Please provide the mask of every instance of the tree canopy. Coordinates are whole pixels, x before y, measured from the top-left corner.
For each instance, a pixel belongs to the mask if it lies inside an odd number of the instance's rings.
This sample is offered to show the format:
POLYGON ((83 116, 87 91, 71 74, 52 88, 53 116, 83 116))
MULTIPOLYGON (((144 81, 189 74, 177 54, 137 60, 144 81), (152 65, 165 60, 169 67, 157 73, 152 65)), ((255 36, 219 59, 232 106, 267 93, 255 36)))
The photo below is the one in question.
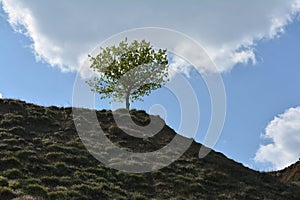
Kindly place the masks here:
POLYGON ((112 46, 104 48, 100 48, 100 53, 94 57, 90 55, 89 56, 91 63, 90 67, 100 75, 95 77, 87 82, 91 88, 92 91, 100 94, 101 98, 110 98, 115 101, 123 102, 125 100, 127 110, 130 106, 130 102, 137 100, 142 100, 142 96, 150 94, 153 90, 163 87, 162 86, 168 79, 168 68, 167 49, 161 49, 155 50, 150 43, 144 40, 140 41, 135 40, 130 43, 126 39, 120 42, 118 46, 112 46))

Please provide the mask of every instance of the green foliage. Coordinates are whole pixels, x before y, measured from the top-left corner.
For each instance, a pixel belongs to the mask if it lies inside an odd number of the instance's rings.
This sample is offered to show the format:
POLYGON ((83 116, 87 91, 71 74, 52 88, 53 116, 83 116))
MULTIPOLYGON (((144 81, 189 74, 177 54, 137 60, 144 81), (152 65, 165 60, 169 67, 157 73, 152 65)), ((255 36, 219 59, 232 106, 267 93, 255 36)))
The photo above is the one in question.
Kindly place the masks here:
POLYGON ((24 190, 25 190, 26 193, 32 195, 40 197, 46 197, 47 195, 47 188, 42 186, 38 184, 30 184, 26 186, 24 190))
POLYGON ((97 179, 97 175, 92 173, 79 171, 77 171, 74 173, 74 177, 79 179, 82 180, 90 180, 88 179, 92 180, 96 180, 97 179))
POLYGON ((25 128, 21 126, 16 126, 14 127, 10 128, 12 129, 7 130, 13 134, 21 136, 25 135, 25 128))
POLYGON ((8 158, 4 158, 0 160, 0 170, 10 169, 13 168, 21 168, 22 165, 19 160, 14 157, 10 157, 8 158))
POLYGON ((0 199, 6 200, 15 198, 17 196, 10 188, 4 187, 0 187, 0 199))
POLYGON ((7 132, 0 132, 0 139, 5 139, 13 137, 12 136, 12 134, 7 132))
POLYGON ((50 160, 51 161, 61 160, 65 155, 64 153, 60 152, 50 152, 46 154, 46 159, 50 160))
POLYGON ((68 165, 63 162, 58 162, 54 164, 55 169, 54 172, 57 176, 62 176, 66 175, 68 176, 72 174, 72 170, 70 169, 69 169, 68 165))
POLYGON ((0 176, 0 185, 1 187, 6 186, 10 185, 8 183, 8 179, 2 176, 0 176))
POLYGON ((6 113, 3 117, 5 118, 1 120, 0 121, 1 126, 5 127, 9 127, 13 126, 20 125, 23 118, 21 115, 16 115, 12 113, 6 113))
POLYGON ((121 128, 116 125, 116 124, 112 124, 114 125, 109 126, 108 131, 110 133, 122 133, 122 130, 120 129, 121 128))
POLYGON ((77 191, 86 196, 87 196, 91 199, 102 199, 107 198, 107 195, 102 191, 102 187, 96 187, 83 184, 79 184, 81 185, 75 185, 71 188, 76 191, 77 191))
POLYGON ((80 192, 72 190, 68 190, 66 191, 58 191, 48 192, 48 194, 47 194, 49 199, 52 200, 58 200, 73 199, 80 200, 78 199, 83 200, 88 200, 89 198, 81 194, 80 192))
POLYGON ((141 97, 145 95, 149 95, 152 91, 161 87, 166 81, 168 74, 168 67, 167 50, 160 49, 156 52, 150 43, 144 40, 140 41, 135 40, 129 44, 126 38, 124 41, 120 42, 118 46, 113 46, 105 48, 100 48, 101 52, 95 57, 90 56, 91 66, 92 69, 99 74, 99 77, 95 77, 87 82, 93 92, 101 93, 101 98, 110 98, 122 102, 125 98, 126 104, 126 108, 129 109, 130 101, 138 100, 142 100, 141 97))
POLYGON ((134 193, 132 199, 137 200, 147 200, 148 198, 143 195, 138 193, 134 193))
POLYGON ((49 192, 48 195, 49 199, 52 200, 59 200, 59 199, 63 200, 64 199, 68 199, 68 195, 67 192, 63 191, 56 191, 54 192, 49 192))
POLYGON ((47 177, 42 177, 41 180, 42 184, 45 184, 43 185, 53 187, 58 186, 68 186, 72 185, 72 179, 68 177, 61 177, 49 176, 51 177, 45 176, 47 177))
POLYGON ((18 184, 23 185, 21 186, 26 186, 30 184, 40 184, 41 180, 40 182, 40 179, 29 177, 30 178, 25 178, 19 179, 18 184))
POLYGON ((9 169, 3 172, 3 175, 8 178, 11 179, 19 179, 24 177, 23 173, 18 169, 12 168, 14 169, 9 169))

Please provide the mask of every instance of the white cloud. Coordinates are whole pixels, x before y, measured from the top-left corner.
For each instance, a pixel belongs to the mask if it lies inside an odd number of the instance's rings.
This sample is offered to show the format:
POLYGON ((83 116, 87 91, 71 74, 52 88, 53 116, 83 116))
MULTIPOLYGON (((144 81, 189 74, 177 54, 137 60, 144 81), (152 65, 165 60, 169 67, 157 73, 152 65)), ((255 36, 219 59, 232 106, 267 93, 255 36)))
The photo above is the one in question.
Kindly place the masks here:
POLYGON ((0 99, 4 98, 3 97, 3 96, 0 92, 0 99))
POLYGON ((257 162, 272 163, 274 169, 279 170, 284 168, 297 161, 300 157, 300 106, 295 108, 291 108, 287 110, 282 114, 274 118, 268 125, 265 130, 265 133, 262 138, 271 139, 272 143, 260 146, 258 150, 254 159, 257 162))
POLYGON ((9 17, 9 21, 15 30, 22 32, 31 38, 33 50, 37 59, 43 60, 54 66, 58 66, 64 71, 76 71, 83 59, 100 42, 114 34, 133 28, 154 26, 168 28, 180 31, 194 38, 204 46, 210 56, 217 65, 219 71, 228 71, 237 63, 256 63, 254 49, 256 41, 265 38, 271 39, 279 36, 284 30, 284 26, 291 22, 294 16, 299 10, 300 0, 282 0, 248 1, 234 0, 221 2, 216 0, 206 1, 192 1, 188 2, 176 1, 140 1, 136 0, 126 1, 100 1, 96 0, 76 1, 71 2, 66 0, 54 1, 47 1, 33 0, 29 1, 15 0, 0 0, 9 17))
POLYGON ((189 75, 190 70, 190 66, 188 62, 181 58, 177 56, 173 56, 172 59, 171 63, 169 64, 169 68, 172 70, 169 70, 169 78, 172 78, 176 73, 174 72, 179 72, 189 75))

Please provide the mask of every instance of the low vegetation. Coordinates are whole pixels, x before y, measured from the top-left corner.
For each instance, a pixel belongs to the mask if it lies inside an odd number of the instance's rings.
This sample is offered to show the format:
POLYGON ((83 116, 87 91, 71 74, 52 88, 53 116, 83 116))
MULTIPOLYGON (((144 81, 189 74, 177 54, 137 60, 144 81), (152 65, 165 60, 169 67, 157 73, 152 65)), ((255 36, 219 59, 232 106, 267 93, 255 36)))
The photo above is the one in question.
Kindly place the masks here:
MULTIPOLYGON (((223 154, 213 151, 202 160, 197 157, 200 144, 194 142, 185 154, 179 159, 170 165, 160 170, 142 174, 130 174, 105 167, 87 151, 77 134, 73 121, 71 108, 43 107, 11 99, 0 99, 0 199, 115 199, 300 199, 300 189, 294 184, 287 182, 283 183, 271 174, 254 171, 225 157, 223 154)), ((111 141, 123 148, 132 151, 141 152, 159 149, 172 140, 176 133, 166 125, 156 136, 145 139, 135 138, 126 134, 116 126, 111 111, 102 110, 97 112, 99 123, 111 141)), ((149 123, 149 117, 144 111, 132 110, 131 113, 136 123, 145 124, 149 123)))

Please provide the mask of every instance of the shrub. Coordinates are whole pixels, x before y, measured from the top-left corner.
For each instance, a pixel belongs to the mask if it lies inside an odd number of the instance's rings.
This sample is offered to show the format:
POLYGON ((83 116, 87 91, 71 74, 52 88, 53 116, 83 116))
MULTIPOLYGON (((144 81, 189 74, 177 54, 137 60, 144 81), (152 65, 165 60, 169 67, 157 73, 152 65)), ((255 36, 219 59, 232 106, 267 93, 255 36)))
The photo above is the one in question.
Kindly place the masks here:
POLYGON ((18 151, 22 150, 23 148, 19 146, 14 145, 12 146, 8 146, 7 150, 15 152, 18 151))
POLYGON ((36 145, 37 146, 42 146, 43 144, 41 138, 35 137, 32 139, 32 143, 36 145))
POLYGON ((8 179, 2 176, 0 176, 0 184, 1 188, 3 186, 8 186, 9 185, 8 180, 8 179))
POLYGON ((48 193, 49 197, 50 200, 55 199, 53 200, 60 199, 75 199, 86 200, 91 199, 81 194, 80 192, 72 190, 68 190, 66 191, 59 191, 48 193), (65 194, 62 194, 63 193, 65 194), (64 198, 65 197, 67 198, 64 198))
POLYGON ((77 155, 79 151, 78 152, 78 148, 71 147, 67 147, 63 146, 65 144, 52 144, 48 146, 47 146, 45 150, 51 152, 59 152, 67 154, 72 154, 77 155))
POLYGON ((55 170, 55 174, 59 176, 70 176, 72 174, 72 170, 69 169, 67 165, 63 162, 57 162, 54 164, 55 170))
POLYGON ((139 117, 135 115, 132 115, 131 117, 134 122, 139 125, 145 126, 149 124, 151 120, 150 121, 150 117, 144 117, 146 116, 142 117, 139 117))
POLYGON ((17 115, 13 113, 8 113, 4 114, 4 119, 0 121, 2 122, 0 124, 2 127, 6 127, 6 128, 18 125, 21 125, 21 122, 23 118, 22 115, 17 115))
POLYGON ((6 187, 0 187, 0 199, 6 200, 7 199, 12 199, 16 197, 17 195, 10 189, 6 187))
POLYGON ((28 165, 27 168, 31 175, 33 175, 35 177, 51 173, 53 172, 53 168, 51 166, 45 165, 28 165))
POLYGON ((6 170, 3 174, 5 174, 3 175, 9 179, 19 179, 24 177, 24 176, 20 170, 18 169, 13 168, 13 169, 6 170))
POLYGON ((114 199, 122 200, 126 200, 129 199, 121 195, 117 195, 113 197, 115 198, 114 199))
POLYGON ((76 185, 71 188, 73 189, 88 197, 90 198, 88 199, 103 199, 107 198, 107 195, 103 192, 101 187, 93 187, 88 185, 83 184, 77 185, 76 185))
POLYGON ((134 193, 132 199, 137 200, 147 200, 147 198, 141 194, 137 193, 134 193))
POLYGON ((25 187, 25 191, 26 193, 34 196, 45 197, 47 196, 47 188, 38 184, 29 184, 29 185, 25 187))
POLYGON ((60 181, 58 177, 53 177, 55 176, 48 177, 49 176, 45 177, 42 177, 41 180, 42 184, 46 185, 47 186, 56 187, 54 186, 60 185, 60 181))
POLYGON ((87 172, 95 174, 99 176, 103 176, 106 172, 105 173, 105 169, 101 168, 88 167, 84 170, 87 172))
POLYGON ((16 153, 17 157, 21 159, 25 159, 30 156, 36 155, 36 152, 31 150, 23 150, 19 151, 16 153))
POLYGON ((25 134, 25 129, 24 128, 20 126, 15 126, 17 127, 14 127, 10 129, 9 128, 9 132, 15 134, 15 135, 24 136, 25 134))
POLYGON ((21 179, 16 179, 18 180, 9 180, 9 186, 12 190, 16 190, 20 189, 23 185, 22 186, 19 180, 21 179))
POLYGON ((74 177, 82 180, 94 179, 94 181, 97 177, 98 176, 92 173, 86 172, 77 171, 75 172, 74 173, 74 177))
POLYGON ((4 118, 7 119, 12 119, 21 120, 24 118, 22 117, 24 116, 13 113, 6 113, 5 115, 4 113, 4 118))
POLYGON ((37 198, 30 195, 26 195, 19 197, 12 200, 42 200, 39 198, 37 198))
POLYGON ((40 158, 35 155, 30 155, 32 156, 28 156, 28 161, 32 164, 39 164, 44 162, 44 159, 42 158, 40 158))
POLYGON ((2 142, 4 143, 12 146, 13 145, 20 145, 20 141, 18 139, 14 138, 10 138, 6 139, 3 139, 2 142))
POLYGON ((51 152, 46 154, 46 159, 49 160, 53 161, 54 160, 58 160, 62 159, 65 155, 64 153, 60 152, 51 152))
POLYGON ((21 168, 22 165, 21 164, 18 159, 15 158, 15 157, 12 157, 8 158, 4 158, 0 160, 0 170, 4 170, 12 168, 21 168))
POLYGON ((1 153, 2 151, 6 151, 8 149, 8 145, 6 144, 1 143, 0 145, 0 149, 1 153))
POLYGON ((25 179, 19 180, 19 184, 23 186, 25 186, 31 184, 39 184, 40 182, 40 180, 38 179, 32 178, 29 178, 25 179))
POLYGON ((66 163, 62 162, 56 162, 54 165, 55 168, 59 170, 64 170, 68 169, 68 165, 67 167, 66 163))
POLYGON ((43 177, 42 176, 41 181, 44 185, 52 187, 59 186, 70 186, 71 184, 71 179, 68 177, 61 177, 49 176, 45 176, 47 177, 43 177))
POLYGON ((68 199, 68 195, 66 191, 56 191, 54 192, 49 192, 48 194, 48 198, 51 200, 64 199, 68 199))
POLYGON ((122 133, 122 131, 116 124, 112 124, 108 129, 108 132, 112 134, 115 134, 122 133))
POLYGON ((48 116, 41 115, 40 114, 36 115, 32 115, 28 117, 28 121, 29 119, 30 123, 35 124, 45 124, 50 125, 48 124, 52 121, 51 120, 48 116))
POLYGON ((16 125, 20 125, 20 122, 13 119, 5 119, 0 122, 1 127, 3 127, 8 128, 16 125))
POLYGON ((4 132, 0 132, 0 139, 2 139, 11 138, 12 136, 12 134, 10 133, 4 132))

